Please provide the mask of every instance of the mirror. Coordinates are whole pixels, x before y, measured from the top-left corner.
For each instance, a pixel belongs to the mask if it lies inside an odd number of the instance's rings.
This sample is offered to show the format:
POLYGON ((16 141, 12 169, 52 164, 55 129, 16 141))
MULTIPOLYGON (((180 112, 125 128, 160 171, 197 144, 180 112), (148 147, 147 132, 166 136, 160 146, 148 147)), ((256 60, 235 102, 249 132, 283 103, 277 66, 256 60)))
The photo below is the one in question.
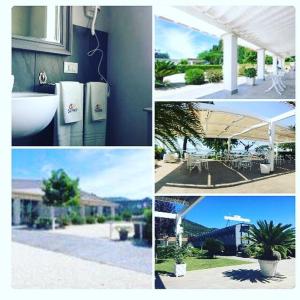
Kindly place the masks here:
POLYGON ((12 9, 12 46, 13 48, 37 51, 55 53, 69 55, 71 54, 72 22, 71 21, 71 7, 53 6, 14 6, 12 9))

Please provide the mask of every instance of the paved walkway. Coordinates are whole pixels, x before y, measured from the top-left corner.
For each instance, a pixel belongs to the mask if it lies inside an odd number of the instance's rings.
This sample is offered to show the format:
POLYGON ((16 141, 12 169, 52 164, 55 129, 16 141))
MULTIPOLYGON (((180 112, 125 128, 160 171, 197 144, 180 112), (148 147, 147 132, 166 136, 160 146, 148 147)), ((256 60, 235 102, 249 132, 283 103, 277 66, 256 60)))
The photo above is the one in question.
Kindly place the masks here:
POLYGON ((165 77, 165 80, 169 81, 173 84, 169 87, 156 89, 154 95, 156 100, 166 100, 173 99, 171 100, 194 99, 295 99, 295 72, 292 71, 284 75, 284 82, 287 88, 285 90, 280 96, 274 89, 267 93, 264 91, 272 85, 270 77, 266 77, 266 81, 260 80, 256 80, 256 86, 251 86, 246 83, 246 77, 238 77, 238 93, 233 95, 224 90, 223 82, 217 83, 209 83, 202 85, 185 85, 184 74, 177 74, 165 77))
MULTIPOLYGON (((283 175, 279 175, 274 177, 266 178, 260 180, 227 187, 209 188, 204 188, 199 185, 207 185, 207 174, 204 172, 200 174, 196 171, 190 175, 183 162, 175 163, 164 163, 160 161, 155 171, 155 189, 157 194, 183 194, 204 193, 208 194, 221 193, 295 193, 295 172, 283 175)), ((231 183, 228 181, 241 180, 238 178, 236 179, 237 175, 226 168, 217 168, 211 175, 211 183, 222 180, 226 183, 231 183)))
POLYGON ((12 288, 41 288, 54 289, 61 288, 86 289, 107 288, 111 289, 124 288, 132 289, 139 288, 146 288, 150 289, 152 286, 152 276, 150 275, 121 268, 84 260, 71 256, 12 242, 12 288))
POLYGON ((174 289, 227 289, 281 289, 294 288, 295 284, 295 259, 291 259, 289 260, 283 260, 279 262, 276 276, 272 278, 266 278, 262 276, 259 270, 259 265, 258 263, 243 265, 232 267, 229 266, 203 270, 191 271, 187 272, 186 276, 177 278, 175 277, 163 276, 159 276, 161 281, 165 288, 174 289))
POLYGON ((126 269, 144 273, 151 274, 152 270, 152 248, 135 245, 130 241, 111 241, 106 239, 86 237, 68 234, 54 233, 49 231, 21 229, 12 229, 12 241, 43 249, 52 251, 95 262, 102 263, 126 269))

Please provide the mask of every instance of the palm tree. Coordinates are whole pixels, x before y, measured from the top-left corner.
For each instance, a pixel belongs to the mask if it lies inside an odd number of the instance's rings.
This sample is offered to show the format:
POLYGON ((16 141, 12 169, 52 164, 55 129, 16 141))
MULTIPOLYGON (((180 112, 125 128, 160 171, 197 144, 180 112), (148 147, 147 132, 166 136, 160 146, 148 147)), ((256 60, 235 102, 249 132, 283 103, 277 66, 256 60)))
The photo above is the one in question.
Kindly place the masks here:
POLYGON ((180 152, 180 147, 178 144, 178 138, 181 137, 185 138, 185 148, 188 140, 194 147, 200 141, 203 135, 203 129, 201 125, 200 119, 198 117, 196 103, 194 102, 156 102, 155 107, 155 139, 165 145, 170 151, 180 152))
POLYGON ((291 250, 295 248, 295 232, 294 228, 291 228, 291 224, 284 225, 281 223, 274 225, 273 221, 269 222, 261 220, 257 222, 257 226, 252 225, 249 231, 249 236, 246 238, 253 244, 249 245, 254 249, 258 250, 258 258, 264 260, 279 260, 277 252, 279 252, 281 256, 285 256, 289 253, 291 253, 291 250))
POLYGON ((177 70, 176 66, 173 61, 157 60, 155 62, 155 79, 156 83, 161 84, 163 83, 163 77, 171 75, 176 74, 177 70))

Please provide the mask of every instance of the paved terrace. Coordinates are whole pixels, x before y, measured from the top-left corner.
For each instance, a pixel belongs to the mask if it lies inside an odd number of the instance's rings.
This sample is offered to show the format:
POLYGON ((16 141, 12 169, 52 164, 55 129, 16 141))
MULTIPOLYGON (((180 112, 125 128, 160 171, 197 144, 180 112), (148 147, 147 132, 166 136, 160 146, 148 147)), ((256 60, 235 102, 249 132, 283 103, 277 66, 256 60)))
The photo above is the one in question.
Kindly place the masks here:
POLYGON ((132 241, 112 241, 104 238, 86 237, 75 234, 62 234, 62 232, 57 233, 51 231, 22 229, 12 229, 12 241, 26 245, 50 251, 59 253, 86 260, 105 264, 147 274, 151 274, 152 270, 152 248, 133 243, 132 241))
POLYGON ((224 163, 219 161, 209 161, 207 170, 203 168, 200 173, 195 167, 190 173, 186 166, 186 162, 170 163, 159 161, 156 167, 156 172, 155 177, 156 181, 155 188, 157 194, 178 193, 190 193, 202 191, 206 193, 241 192, 245 191, 249 193, 295 193, 295 179, 294 175, 295 165, 292 161, 286 162, 280 166, 275 166, 274 172, 270 175, 264 175, 260 174, 260 170, 259 161, 253 162, 252 169, 238 170, 230 167, 224 163))
POLYGON ((265 91, 272 85, 271 78, 267 76, 265 81, 256 79, 256 86, 251 86, 246 83, 246 77, 238 77, 238 93, 233 95, 230 94, 223 89, 223 82, 217 83, 209 83, 202 85, 185 85, 184 74, 179 74, 168 76, 164 79, 171 82, 170 87, 164 88, 159 88, 155 90, 155 99, 167 100, 200 99, 295 99, 295 71, 291 71, 285 75, 283 82, 284 81, 286 88, 282 95, 277 94, 274 89, 267 93, 265 91))
POLYGON ((280 261, 278 265, 276 277, 268 278, 262 276, 259 270, 259 263, 255 260, 247 259, 256 263, 243 265, 222 267, 203 270, 189 271, 186 276, 177 278, 168 276, 158 275, 156 279, 156 284, 159 288, 176 289, 257 289, 286 289, 295 287, 295 259, 289 259, 280 261))

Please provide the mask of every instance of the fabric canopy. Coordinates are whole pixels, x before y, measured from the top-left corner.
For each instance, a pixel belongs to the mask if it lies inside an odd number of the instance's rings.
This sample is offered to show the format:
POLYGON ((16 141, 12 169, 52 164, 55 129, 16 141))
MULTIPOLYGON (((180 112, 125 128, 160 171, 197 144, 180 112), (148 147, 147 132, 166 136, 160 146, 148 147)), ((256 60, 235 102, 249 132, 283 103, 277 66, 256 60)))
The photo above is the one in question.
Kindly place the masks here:
MULTIPOLYGON (((212 138, 230 138, 260 141, 269 141, 269 126, 270 120, 251 116, 244 114, 230 112, 216 107, 209 107, 209 105, 199 105, 198 114, 204 131, 205 137, 212 138)), ((289 128, 278 125, 275 124, 275 136, 274 143, 282 143, 295 142, 295 131, 289 128)))
POLYGON ((228 32, 236 34, 239 38, 248 43, 248 46, 253 45, 255 49, 262 48, 282 57, 295 55, 295 8, 292 6, 176 6, 172 8, 172 13, 166 9, 160 8, 156 13, 157 15, 167 19, 187 26, 203 32, 216 35, 220 37, 223 33, 228 32))

